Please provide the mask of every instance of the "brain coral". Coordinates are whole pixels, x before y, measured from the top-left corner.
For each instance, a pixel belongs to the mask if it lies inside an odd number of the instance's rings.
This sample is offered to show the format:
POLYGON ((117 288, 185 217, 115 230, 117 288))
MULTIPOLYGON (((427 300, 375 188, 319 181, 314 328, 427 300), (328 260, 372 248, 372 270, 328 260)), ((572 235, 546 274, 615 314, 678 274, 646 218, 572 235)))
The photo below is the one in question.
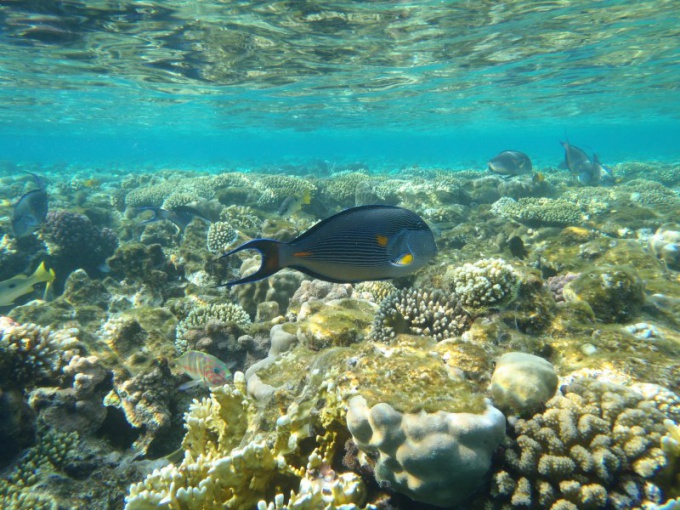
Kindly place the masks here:
POLYGON ((517 221, 532 226, 555 226, 580 225, 584 220, 581 208, 572 202, 560 199, 540 198, 522 198, 516 201, 508 197, 502 197, 492 205, 491 212, 500 217, 517 221))
POLYGON ((483 259, 472 264, 467 263, 447 273, 445 279, 453 292, 457 297, 464 308, 469 312, 476 312, 489 308, 501 307, 508 304, 516 298, 520 283, 520 277, 516 270, 502 259, 483 259))
POLYGON ((408 288, 400 290, 389 295, 381 302, 379 311, 376 315, 371 335, 374 340, 381 341, 388 341, 401 333, 426 335, 431 336, 438 340, 457 336, 469 328, 470 322, 470 317, 463 309, 459 301, 438 289, 430 292, 419 289, 408 288))
POLYGON ((656 503, 661 491, 649 480, 667 462, 659 443, 665 432, 663 415, 651 401, 645 400, 641 394, 622 386, 593 379, 577 378, 547 403, 547 410, 527 420, 521 419, 514 424, 514 439, 505 451, 502 468, 494 473, 491 494, 506 507, 565 509, 592 508, 633 508, 648 503, 656 503))

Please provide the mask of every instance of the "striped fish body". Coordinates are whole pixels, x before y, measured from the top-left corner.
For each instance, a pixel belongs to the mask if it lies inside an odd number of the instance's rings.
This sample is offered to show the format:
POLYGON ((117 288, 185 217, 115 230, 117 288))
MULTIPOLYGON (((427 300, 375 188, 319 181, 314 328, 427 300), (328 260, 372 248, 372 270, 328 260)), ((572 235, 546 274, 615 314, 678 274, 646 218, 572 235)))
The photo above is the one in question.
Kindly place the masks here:
POLYGON ((256 239, 229 252, 225 256, 247 249, 255 249, 262 253, 262 267, 254 274, 226 285, 233 285, 255 281, 269 276, 284 267, 294 268, 313 277, 333 282, 346 283, 393 278, 411 274, 427 264, 436 254, 437 250, 433 234, 423 219, 413 212, 399 207, 371 205, 348 209, 322 221, 288 244, 266 239, 256 239))
POLYGON ((223 385, 230 380, 231 374, 226 364, 217 358, 209 354, 199 351, 189 350, 182 355, 177 361, 178 366, 188 375, 193 379, 194 383, 188 383, 179 389, 185 389, 193 385, 201 383, 210 388, 223 385))

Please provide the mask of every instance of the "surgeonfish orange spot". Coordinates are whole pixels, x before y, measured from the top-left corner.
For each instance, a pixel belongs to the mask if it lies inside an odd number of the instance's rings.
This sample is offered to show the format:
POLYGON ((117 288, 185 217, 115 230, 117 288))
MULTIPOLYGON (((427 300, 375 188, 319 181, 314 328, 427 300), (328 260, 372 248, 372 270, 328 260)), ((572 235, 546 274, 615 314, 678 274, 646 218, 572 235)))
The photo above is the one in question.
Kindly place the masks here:
POLYGON ((293 255, 296 257, 307 257, 312 255, 312 253, 310 252, 295 252, 293 255))
POLYGON ((378 234, 376 237, 377 243, 381 246, 386 246, 388 241, 388 240, 387 236, 382 235, 378 234))

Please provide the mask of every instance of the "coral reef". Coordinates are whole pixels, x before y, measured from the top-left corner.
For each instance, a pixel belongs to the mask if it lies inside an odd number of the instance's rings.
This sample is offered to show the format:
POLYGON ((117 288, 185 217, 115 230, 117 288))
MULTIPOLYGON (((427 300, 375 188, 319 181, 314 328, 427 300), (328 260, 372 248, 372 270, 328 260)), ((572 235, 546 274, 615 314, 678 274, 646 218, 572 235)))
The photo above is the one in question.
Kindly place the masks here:
POLYGON ((583 273, 564 287, 563 294, 566 301, 588 303, 599 320, 606 322, 626 322, 632 319, 640 309, 645 299, 644 284, 634 269, 630 267, 618 266, 620 267, 599 267, 583 273))
POLYGON ((491 465, 492 454, 505 435, 505 419, 502 413, 489 404, 481 414, 460 413, 402 414, 386 403, 379 403, 369 407, 364 397, 358 395, 350 400, 347 416, 347 426, 359 448, 368 454, 378 454, 374 469, 377 481, 389 483, 391 488, 418 501, 442 507, 456 506, 466 500, 478 489, 491 465))
POLYGON ((661 491, 650 481, 667 462, 659 443, 664 433, 664 416, 651 401, 646 400, 638 393, 622 386, 593 379, 576 378, 546 404, 547 410, 527 420, 520 419, 513 426, 513 439, 506 447, 502 467, 494 472, 491 495, 511 507, 570 508, 630 508, 657 503, 661 491))
POLYGON ((233 303, 209 303, 211 304, 200 305, 192 309, 185 318, 178 322, 176 332, 176 340, 175 344, 180 353, 186 351, 188 347, 185 337, 190 330, 203 330, 210 322, 214 322, 224 324, 233 324, 239 326, 247 326, 251 323, 251 319, 245 311, 240 305, 233 303))
POLYGON ((553 366, 547 360, 531 354, 519 352, 510 352, 503 355, 497 360, 490 384, 490 392, 494 404, 507 415, 516 415, 522 417, 530 416, 554 395, 557 388, 558 379, 553 366))
POLYGON ((371 337, 377 341, 389 341, 399 334, 405 333, 431 336, 438 340, 461 335, 469 326, 471 319, 457 299, 448 295, 441 290, 437 289, 430 292, 414 289, 403 289, 389 295, 383 300, 376 315, 372 330, 371 337))
POLYGON ((579 225, 584 222, 583 212, 580 207, 572 202, 560 199, 540 198, 521 198, 517 201, 508 197, 502 197, 491 206, 492 213, 500 217, 513 220, 531 226, 556 226, 579 225))
POLYGON ((218 222, 213 222, 208 229, 206 242, 208 250, 214 253, 222 253, 226 252, 229 246, 237 240, 238 234, 230 224, 226 222, 220 221, 218 222))
POLYGON ((64 210, 50 211, 40 231, 40 236, 47 245, 48 251, 53 258, 58 273, 68 273, 74 269, 81 268, 91 271, 104 262, 106 258, 112 255, 119 243, 116 234, 109 228, 98 228, 87 216, 64 210))
POLYGON ((445 275, 445 285, 450 289, 460 302, 466 311, 473 314, 478 314, 490 308, 500 308, 512 302, 517 296, 520 285, 520 276, 514 268, 502 259, 483 259, 471 264, 467 263, 460 267, 454 268, 445 275))

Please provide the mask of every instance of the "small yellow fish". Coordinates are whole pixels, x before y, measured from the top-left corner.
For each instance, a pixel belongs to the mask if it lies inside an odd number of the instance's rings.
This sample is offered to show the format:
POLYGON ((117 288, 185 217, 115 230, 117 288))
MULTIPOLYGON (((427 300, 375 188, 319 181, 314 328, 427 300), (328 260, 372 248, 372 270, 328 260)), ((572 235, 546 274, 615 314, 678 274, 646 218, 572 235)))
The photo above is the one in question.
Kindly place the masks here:
POLYGON ((86 187, 91 188, 97 187, 101 184, 100 180, 99 180, 95 178, 91 178, 89 179, 85 180, 81 183, 86 187))
POLYGON ((202 384, 210 388, 221 386, 228 382, 231 377, 231 373, 226 364, 217 358, 209 354, 200 351, 190 350, 182 355, 177 361, 178 366, 188 375, 192 378, 192 381, 181 385, 178 389, 183 390, 202 384))
POLYGON ((286 217, 291 216, 301 210, 303 205, 309 205, 311 202, 311 191, 307 189, 300 195, 294 195, 290 196, 283 201, 278 212, 280 216, 286 217))
POLYGON ((7 306, 12 305, 17 298, 32 292, 35 285, 42 282, 47 282, 44 297, 50 296, 52 284, 55 279, 55 274, 52 269, 46 270, 44 260, 33 274, 29 276, 21 274, 4 281, 0 282, 0 306, 7 306))
POLYGON ((533 174, 532 177, 533 182, 538 184, 544 182, 545 180, 545 176, 544 174, 540 172, 537 172, 533 174))

